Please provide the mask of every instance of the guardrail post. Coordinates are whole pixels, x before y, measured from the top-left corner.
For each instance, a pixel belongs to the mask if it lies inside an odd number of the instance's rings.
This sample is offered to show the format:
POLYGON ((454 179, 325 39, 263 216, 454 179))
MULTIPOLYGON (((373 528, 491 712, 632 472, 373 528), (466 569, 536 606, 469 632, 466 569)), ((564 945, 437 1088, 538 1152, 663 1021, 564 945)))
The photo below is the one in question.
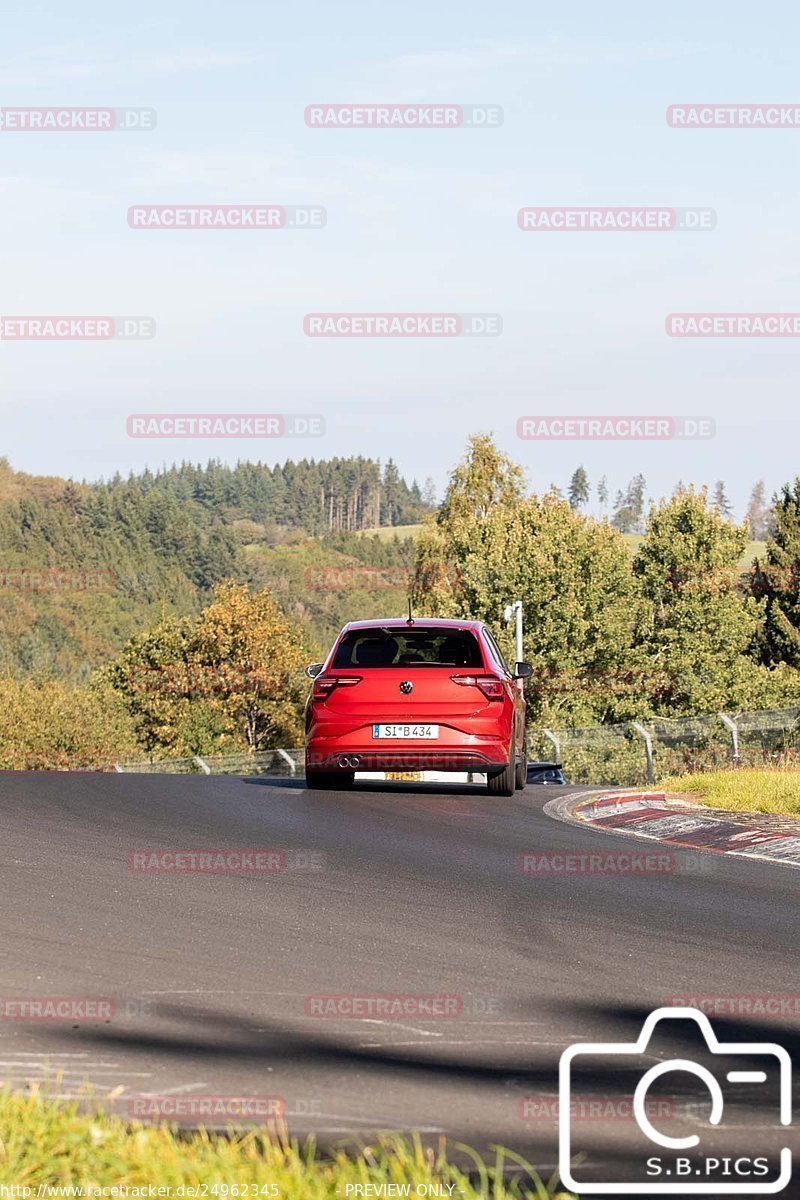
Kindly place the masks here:
POLYGON ((548 729, 542 729, 541 732, 550 740, 554 747, 555 753, 555 761, 561 764, 561 748, 559 739, 553 731, 548 729))
POLYGON ((211 769, 205 762, 202 758, 198 756, 194 756, 193 759, 194 763, 199 766, 202 770, 204 774, 209 775, 211 774, 211 769))
POLYGON ((732 761, 734 765, 738 765, 740 760, 739 751, 738 728, 733 718, 727 714, 721 712, 717 714, 720 720, 727 726, 731 733, 732 749, 732 761))
POLYGON ((647 763, 647 779, 649 784, 654 784, 655 780, 652 737, 642 724, 635 722, 631 722, 631 726, 640 736, 644 741, 647 763))
POLYGON ((296 764, 290 755, 284 749, 277 749, 276 752, 289 766, 289 772, 292 776, 296 774, 296 764))

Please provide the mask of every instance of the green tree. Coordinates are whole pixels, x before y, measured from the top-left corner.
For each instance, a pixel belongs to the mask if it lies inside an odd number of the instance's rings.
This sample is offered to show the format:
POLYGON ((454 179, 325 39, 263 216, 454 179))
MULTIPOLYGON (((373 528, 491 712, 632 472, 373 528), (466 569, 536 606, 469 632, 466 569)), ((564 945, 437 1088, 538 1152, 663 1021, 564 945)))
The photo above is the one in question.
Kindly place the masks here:
POLYGON ((582 464, 576 469, 571 478, 568 491, 568 498, 570 506, 574 511, 581 508, 589 501, 590 493, 588 476, 582 464))
POLYGON ((510 661, 513 655, 513 636, 500 620, 504 605, 518 596, 523 600, 524 652, 535 669, 528 691, 530 720, 572 722, 614 718, 628 711, 633 587, 626 545, 614 530, 576 514, 567 502, 551 492, 543 496, 523 496, 521 469, 499 452, 489 438, 472 439, 465 459, 454 471, 438 517, 418 541, 416 598, 428 615, 466 616, 484 620, 493 628, 510 661), (448 576, 441 587, 425 590, 419 583, 437 572, 448 576))
POLYGON ((461 520, 482 520, 498 507, 512 507, 520 502, 524 494, 524 482, 522 468, 499 450, 490 435, 477 435, 469 438, 467 453, 452 473, 443 503, 438 516, 438 523, 442 528, 453 527, 461 520))
MULTIPOLYGON (((190 723, 192 692, 188 683, 189 673, 181 669, 192 659, 192 635, 195 621, 188 617, 164 616, 157 626, 131 638, 115 661, 101 671, 101 675, 124 701, 135 725, 137 739, 149 757, 166 751, 177 755, 209 752, 213 749, 229 748, 226 743, 210 743, 208 737, 198 742, 186 733, 190 723)), ((217 730, 218 737, 222 737, 224 730, 217 730)))
POLYGON ((393 525, 398 523, 400 508, 400 487, 401 483, 399 471, 393 459, 389 458, 384 468, 382 486, 381 524, 393 525))
POLYGON ((476 435, 469 439, 465 455, 452 472, 442 504, 435 516, 426 522, 417 540, 415 573, 412 589, 414 609, 422 615, 457 615, 460 610, 464 560, 469 556, 469 539, 490 514, 499 509, 511 511, 522 502, 524 491, 522 469, 498 449, 490 435, 476 435))
POLYGON ((436 508, 437 502, 436 486, 432 477, 427 477, 422 490, 422 502, 428 509, 432 510, 436 508))
POLYGON ((718 480, 715 485, 713 496, 713 506, 716 512, 726 518, 730 517, 733 510, 726 493, 724 480, 718 480))
POLYGON ((759 480, 753 486, 751 493, 746 516, 746 521, 749 527, 750 539, 759 541, 766 539, 770 532, 770 511, 765 499, 765 485, 763 480, 759 480))
POLYGON ((758 603, 740 589, 738 564, 747 543, 747 529, 734 526, 709 504, 705 488, 700 494, 691 489, 651 507, 644 539, 635 556, 632 568, 640 586, 643 605, 636 629, 636 645, 648 663, 663 673, 666 684, 660 693, 657 708, 663 715, 681 715, 739 709, 755 701, 766 682, 747 653, 761 620, 758 603))
POLYGON ((628 533, 641 532, 644 512, 644 498, 646 483, 643 475, 637 474, 629 483, 625 493, 618 492, 616 498, 614 512, 611 519, 611 524, 622 533, 628 533))
POLYGON ((774 531, 768 543, 764 560, 755 560, 752 575, 752 590, 757 597, 763 598, 766 610, 763 632, 757 643, 762 661, 770 665, 786 663, 795 668, 800 667, 800 476, 793 483, 784 485, 776 498, 772 512, 774 531))

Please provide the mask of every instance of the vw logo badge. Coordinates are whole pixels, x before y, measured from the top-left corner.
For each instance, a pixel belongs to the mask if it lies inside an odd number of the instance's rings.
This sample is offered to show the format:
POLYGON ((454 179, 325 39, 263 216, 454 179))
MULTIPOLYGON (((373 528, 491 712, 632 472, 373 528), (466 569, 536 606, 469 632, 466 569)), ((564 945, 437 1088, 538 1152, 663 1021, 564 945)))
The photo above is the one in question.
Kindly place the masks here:
POLYGON ((406 695, 410 694, 413 690, 413 683, 410 681, 402 681, 399 686, 402 693, 406 695))

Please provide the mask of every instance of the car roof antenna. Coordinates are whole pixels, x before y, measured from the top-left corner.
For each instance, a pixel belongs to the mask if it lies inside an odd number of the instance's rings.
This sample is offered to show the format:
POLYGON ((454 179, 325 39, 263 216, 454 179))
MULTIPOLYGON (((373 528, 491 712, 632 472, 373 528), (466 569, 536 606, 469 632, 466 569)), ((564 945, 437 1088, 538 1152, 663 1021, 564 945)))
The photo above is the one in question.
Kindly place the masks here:
POLYGON ((412 600, 409 594, 408 601, 408 614, 407 625, 412 626, 415 624, 414 619, 412 615, 412 600))

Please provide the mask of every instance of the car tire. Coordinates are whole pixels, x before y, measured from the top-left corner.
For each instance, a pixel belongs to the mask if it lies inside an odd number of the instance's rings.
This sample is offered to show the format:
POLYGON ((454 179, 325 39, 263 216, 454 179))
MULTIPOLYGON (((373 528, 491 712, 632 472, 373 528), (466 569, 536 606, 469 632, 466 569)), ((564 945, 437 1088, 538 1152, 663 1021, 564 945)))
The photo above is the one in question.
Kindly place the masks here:
POLYGON ((354 780, 354 772, 345 770, 339 771, 319 771, 306 769, 305 776, 306 787, 311 790, 328 790, 347 789, 353 786, 354 780))
POLYGON ((487 774, 487 790, 490 795, 506 797, 513 796, 515 791, 515 776, 516 768, 513 758, 501 771, 487 774))

